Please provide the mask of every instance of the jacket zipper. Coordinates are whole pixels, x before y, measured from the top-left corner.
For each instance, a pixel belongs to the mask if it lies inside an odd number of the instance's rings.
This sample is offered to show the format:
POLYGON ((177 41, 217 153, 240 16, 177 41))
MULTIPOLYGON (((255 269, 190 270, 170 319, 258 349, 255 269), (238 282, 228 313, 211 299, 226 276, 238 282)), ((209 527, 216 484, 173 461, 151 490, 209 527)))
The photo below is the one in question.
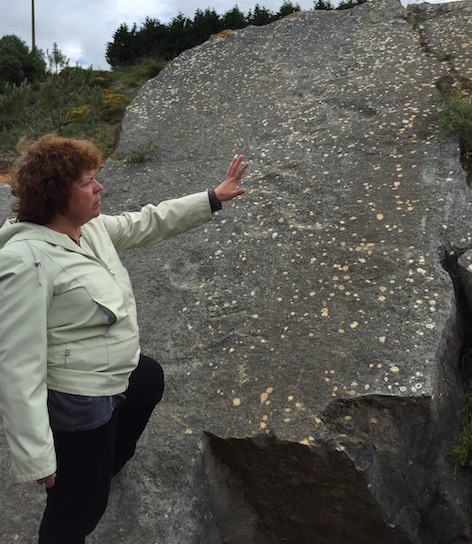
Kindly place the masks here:
POLYGON ((70 349, 67 348, 65 351, 65 367, 68 368, 69 368, 69 363, 70 349))

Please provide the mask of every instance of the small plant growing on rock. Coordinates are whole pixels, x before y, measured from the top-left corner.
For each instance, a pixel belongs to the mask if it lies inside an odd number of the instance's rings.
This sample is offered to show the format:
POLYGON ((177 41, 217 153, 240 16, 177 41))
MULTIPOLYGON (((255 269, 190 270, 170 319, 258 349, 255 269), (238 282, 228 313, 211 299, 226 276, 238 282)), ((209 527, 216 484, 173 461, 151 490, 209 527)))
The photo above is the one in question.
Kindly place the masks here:
POLYGON ((115 154, 114 158, 117 160, 124 161, 128 163, 135 164, 144 162, 148 155, 152 153, 158 147, 156 143, 151 140, 149 140, 147 144, 131 149, 127 155, 120 153, 115 154))
POLYGON ((447 61, 452 59, 452 54, 448 52, 444 51, 442 51, 438 53, 437 57, 439 61, 447 61))

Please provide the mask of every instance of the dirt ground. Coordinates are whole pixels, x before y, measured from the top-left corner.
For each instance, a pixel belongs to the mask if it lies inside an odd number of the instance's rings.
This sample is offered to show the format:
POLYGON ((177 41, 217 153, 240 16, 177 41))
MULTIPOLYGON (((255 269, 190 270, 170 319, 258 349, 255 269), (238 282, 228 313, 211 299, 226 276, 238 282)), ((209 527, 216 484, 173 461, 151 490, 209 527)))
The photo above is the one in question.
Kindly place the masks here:
POLYGON ((8 178, 8 174, 2 173, 0 173, 0 183, 7 184, 9 183, 8 178))

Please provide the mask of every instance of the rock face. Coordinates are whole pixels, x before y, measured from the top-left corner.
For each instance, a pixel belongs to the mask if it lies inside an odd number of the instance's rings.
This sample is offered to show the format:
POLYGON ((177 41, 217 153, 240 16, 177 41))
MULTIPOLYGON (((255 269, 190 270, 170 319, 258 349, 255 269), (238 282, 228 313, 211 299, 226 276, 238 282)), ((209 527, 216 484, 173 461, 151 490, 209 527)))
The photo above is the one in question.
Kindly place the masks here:
POLYGON ((0 225, 9 217, 13 216, 11 209, 11 204, 15 201, 11 193, 10 187, 6 184, 0 183, 0 225))
MULTIPOLYGON (((109 159, 100 174, 104 186, 103 211, 113 213, 215 186, 223 178, 231 156, 241 152, 251 163, 245 196, 224 206, 211 224, 163 244, 122 255, 133 279, 140 314, 143 351, 159 359, 167 375, 167 391, 140 443, 136 456, 114 482, 108 510, 88 543, 181 544, 313 544, 423 544, 471 542, 469 473, 455 466, 449 455, 454 435, 458 432, 464 398, 461 362, 472 292, 471 196, 461 164, 458 143, 441 139, 434 126, 437 111, 430 103, 437 81, 458 71, 470 78, 472 5, 467 1, 405 9, 395 0, 379 0, 349 10, 304 12, 265 27, 252 27, 215 38, 175 59, 158 77, 146 83, 125 114, 117 151, 124 155, 153 142, 159 147, 140 165, 109 159)), ((32 542, 41 513, 42 491, 9 481, 6 447, 1 434, 2 474, 0 541, 32 542)))

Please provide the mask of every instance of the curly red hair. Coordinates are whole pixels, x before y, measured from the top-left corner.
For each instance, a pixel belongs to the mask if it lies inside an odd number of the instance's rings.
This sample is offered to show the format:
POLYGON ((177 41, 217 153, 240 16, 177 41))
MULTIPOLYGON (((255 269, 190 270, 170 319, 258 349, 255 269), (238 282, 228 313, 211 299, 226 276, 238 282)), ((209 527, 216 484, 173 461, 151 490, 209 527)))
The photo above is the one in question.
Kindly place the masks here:
POLYGON ((12 173, 11 185, 13 194, 17 199, 12 208, 19 221, 27 221, 43 225, 50 223, 57 213, 65 215, 68 210, 68 203, 70 188, 73 183, 79 181, 84 173, 91 171, 97 171, 102 163, 102 157, 97 148, 90 141, 65 138, 49 134, 31 143, 21 140, 19 146, 23 152, 12 173))

